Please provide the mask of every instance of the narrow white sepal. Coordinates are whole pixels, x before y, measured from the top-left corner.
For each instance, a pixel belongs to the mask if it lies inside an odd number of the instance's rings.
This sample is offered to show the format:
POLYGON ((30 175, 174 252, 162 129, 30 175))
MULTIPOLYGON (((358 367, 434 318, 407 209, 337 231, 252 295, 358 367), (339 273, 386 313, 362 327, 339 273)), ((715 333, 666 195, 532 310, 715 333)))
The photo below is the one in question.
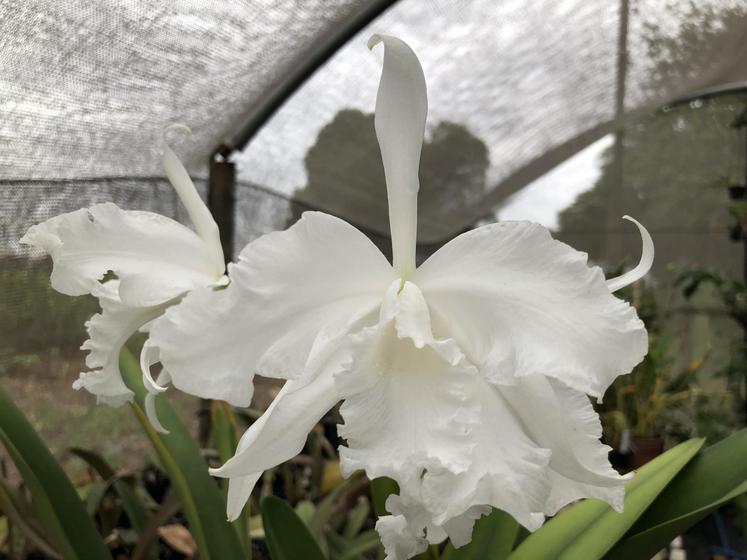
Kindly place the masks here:
POLYGON ((185 167, 167 143, 165 137, 169 130, 181 129, 191 134, 191 130, 184 124, 177 123, 165 127, 161 133, 160 148, 160 157, 165 172, 186 210, 198 234, 210 248, 216 265, 222 272, 224 268, 224 257, 220 240, 218 227, 209 210, 201 198, 185 167))
POLYGON ((377 96, 375 114, 375 128, 384 166, 387 189, 394 267, 404 279, 410 278, 415 268, 415 251, 417 224, 417 193, 419 189, 418 172, 427 112, 427 97, 425 80, 422 68, 416 55, 406 43, 395 37, 374 34, 368 42, 369 49, 381 42, 384 46, 384 62, 377 96))
POLYGON ((631 270, 615 278, 606 280, 607 286, 612 293, 627 286, 635 282, 640 279, 648 273, 652 266, 654 258, 654 244, 648 230, 639 222, 626 214, 623 219, 630 221, 638 227, 642 241, 642 252, 640 260, 637 266, 631 270))

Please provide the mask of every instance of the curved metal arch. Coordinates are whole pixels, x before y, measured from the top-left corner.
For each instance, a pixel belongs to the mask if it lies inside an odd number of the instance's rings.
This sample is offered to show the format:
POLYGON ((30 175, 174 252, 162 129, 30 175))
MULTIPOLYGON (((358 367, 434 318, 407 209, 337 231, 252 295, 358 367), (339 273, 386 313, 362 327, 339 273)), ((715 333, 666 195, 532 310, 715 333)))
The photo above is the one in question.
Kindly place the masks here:
MULTIPOLYGON (((477 213, 480 208, 495 208, 507 199, 561 163, 608 134, 614 133, 617 128, 648 114, 653 114, 674 109, 680 106, 698 100, 710 99, 722 96, 743 93, 747 94, 747 81, 725 83, 702 89, 661 104, 643 106, 626 112, 620 122, 610 119, 580 133, 566 141, 548 150, 515 170, 489 191, 470 210, 477 213)), ((472 213, 465 213, 464 226, 467 227, 472 213)))
POLYGON ((309 52, 307 56, 267 94, 264 100, 256 106, 237 129, 215 152, 225 156, 234 151, 240 151, 247 145, 260 129, 286 101, 290 96, 346 43, 373 20, 398 1, 396 0, 369 0, 366 4, 344 24, 340 26, 324 40, 313 52, 309 52))

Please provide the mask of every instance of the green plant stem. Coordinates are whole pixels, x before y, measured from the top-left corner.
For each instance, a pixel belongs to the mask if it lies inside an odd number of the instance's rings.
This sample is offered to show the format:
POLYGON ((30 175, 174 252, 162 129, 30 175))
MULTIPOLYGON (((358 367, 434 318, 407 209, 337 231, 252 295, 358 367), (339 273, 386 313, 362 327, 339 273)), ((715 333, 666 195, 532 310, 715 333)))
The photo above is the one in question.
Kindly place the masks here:
POLYGON ((197 506, 193 500, 186 481, 168 449, 163 443, 143 411, 138 404, 132 402, 130 405, 146 433, 164 466, 169 473, 180 497, 187 517, 191 521, 190 529, 199 550, 201 560, 210 560, 210 553, 201 525, 197 506))

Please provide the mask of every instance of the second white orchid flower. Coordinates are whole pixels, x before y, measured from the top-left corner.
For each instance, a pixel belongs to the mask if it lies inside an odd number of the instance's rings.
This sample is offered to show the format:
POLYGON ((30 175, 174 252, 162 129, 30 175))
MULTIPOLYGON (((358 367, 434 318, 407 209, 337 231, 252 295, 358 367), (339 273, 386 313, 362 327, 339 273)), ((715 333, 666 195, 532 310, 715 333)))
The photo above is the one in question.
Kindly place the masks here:
MULTIPOLYGON (((104 203, 57 216, 30 228, 20 242, 44 249, 53 259, 52 287, 62 293, 73 296, 91 294, 98 298, 102 311, 91 318, 87 325, 89 338, 81 347, 89 352, 85 361, 89 371, 82 372, 72 387, 86 390, 95 395, 98 401, 117 406, 131 399, 133 394, 121 378, 118 362, 120 349, 136 330, 148 330, 163 313, 192 289, 220 285, 224 279, 225 264, 217 226, 182 164, 162 137, 160 151, 162 166, 195 227, 196 232, 169 218, 151 212, 122 210, 113 203, 104 203), (114 272, 114 278, 103 281, 109 272, 114 272)), ((147 414, 156 428, 165 431, 156 418, 152 393, 146 401, 147 414)), ((147 344, 142 357, 150 363, 157 361, 157 356, 147 344)), ((161 383, 169 382, 168 371, 159 378, 161 383)), ((152 387, 156 385, 149 377, 146 381, 152 387)), ((168 128, 186 128, 181 124, 168 128)))
POLYGON ((234 457, 212 473, 230 479, 228 516, 236 518, 262 472, 302 451, 308 432, 326 411, 342 400, 341 465, 345 475, 362 468, 370 477, 390 476, 399 484, 400 494, 387 500, 389 514, 376 523, 389 559, 409 558, 449 536, 457 547, 470 541, 473 521, 493 507, 507 511, 531 531, 569 501, 594 496, 622 508, 625 480, 607 463, 608 448, 600 443, 601 426, 586 394, 600 397, 616 376, 629 372, 647 353, 647 333, 634 308, 611 293, 643 276, 651 266, 654 248, 650 236, 637 221, 643 240, 643 256, 636 270, 607 282, 599 268, 587 266, 587 256, 553 239, 545 228, 528 222, 507 222, 481 227, 455 238, 416 269, 415 246, 419 160, 427 109, 425 79, 416 55, 399 38, 374 36, 370 44, 385 43, 385 59, 376 106, 375 124, 386 175, 394 265, 357 229, 330 215, 310 211, 290 229, 260 238, 243 249, 238 264, 229 266, 230 286, 225 290, 196 289, 152 327, 150 342, 178 387, 203 397, 220 396, 234 405, 249 406, 252 373, 289 379, 269 409, 242 437, 234 457))

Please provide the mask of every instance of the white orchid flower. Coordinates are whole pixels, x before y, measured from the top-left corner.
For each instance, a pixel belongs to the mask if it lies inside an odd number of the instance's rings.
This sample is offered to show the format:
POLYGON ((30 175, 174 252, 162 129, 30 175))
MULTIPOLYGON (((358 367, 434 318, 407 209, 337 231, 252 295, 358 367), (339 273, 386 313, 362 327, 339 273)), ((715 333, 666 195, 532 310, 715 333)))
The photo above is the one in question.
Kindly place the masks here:
MULTIPOLYGON (((117 361, 121 348, 131 335, 139 329, 148 330, 167 308, 180 300, 190 289, 218 285, 224 277, 225 265, 217 226, 182 164, 162 137, 160 149, 161 160, 166 173, 188 213, 197 233, 174 220, 155 213, 123 210, 112 203, 104 203, 57 216, 30 228, 20 242, 45 250, 53 260, 52 287, 61 293, 74 296, 90 294, 98 298, 102 311, 86 322, 89 338, 81 348, 87 350, 86 365, 91 371, 82 372, 73 385, 75 389, 85 389, 96 396, 98 401, 117 406, 131 399, 134 393, 123 382, 117 361), (117 278, 102 282, 107 272, 113 272, 117 278)), ((153 399, 151 395, 146 402, 149 415, 157 428, 164 431, 155 418, 153 399)), ((169 380, 165 371, 160 379, 162 383, 169 380)), ((152 357, 152 349, 148 349, 148 357, 152 357)))
POLYGON ((599 398, 616 376, 629 372, 647 352, 647 332, 632 307, 611 293, 642 277, 652 265, 653 243, 639 223, 644 249, 640 264, 625 276, 606 281, 599 267, 589 267, 586 255, 554 240, 543 226, 522 221, 486 225, 455 238, 416 269, 415 255, 418 170, 427 109, 425 79, 416 55, 398 38, 373 36, 369 46, 384 42, 384 64, 376 106, 375 125, 386 175, 393 254, 393 266, 362 233, 337 217, 310 211, 286 231, 269 234, 248 245, 228 271, 232 281, 226 290, 196 289, 152 327, 150 341, 177 386, 202 397, 214 396, 219 385, 226 401, 238 406, 249 405, 252 373, 289 379, 267 411, 242 437, 234 457, 211 473, 230 479, 228 517, 237 517, 262 472, 300 453, 312 426, 341 399, 345 445, 339 450, 344 475, 362 468, 370 478, 389 476, 399 484, 400 494, 388 498, 388 515, 376 523, 389 559, 409 558, 449 536, 456 547, 469 542, 474 521, 493 507, 507 511, 531 531, 565 504, 582 497, 596 497, 622 509, 625 479, 612 469, 607 458, 608 448, 599 442, 602 428, 586 394, 599 398))

